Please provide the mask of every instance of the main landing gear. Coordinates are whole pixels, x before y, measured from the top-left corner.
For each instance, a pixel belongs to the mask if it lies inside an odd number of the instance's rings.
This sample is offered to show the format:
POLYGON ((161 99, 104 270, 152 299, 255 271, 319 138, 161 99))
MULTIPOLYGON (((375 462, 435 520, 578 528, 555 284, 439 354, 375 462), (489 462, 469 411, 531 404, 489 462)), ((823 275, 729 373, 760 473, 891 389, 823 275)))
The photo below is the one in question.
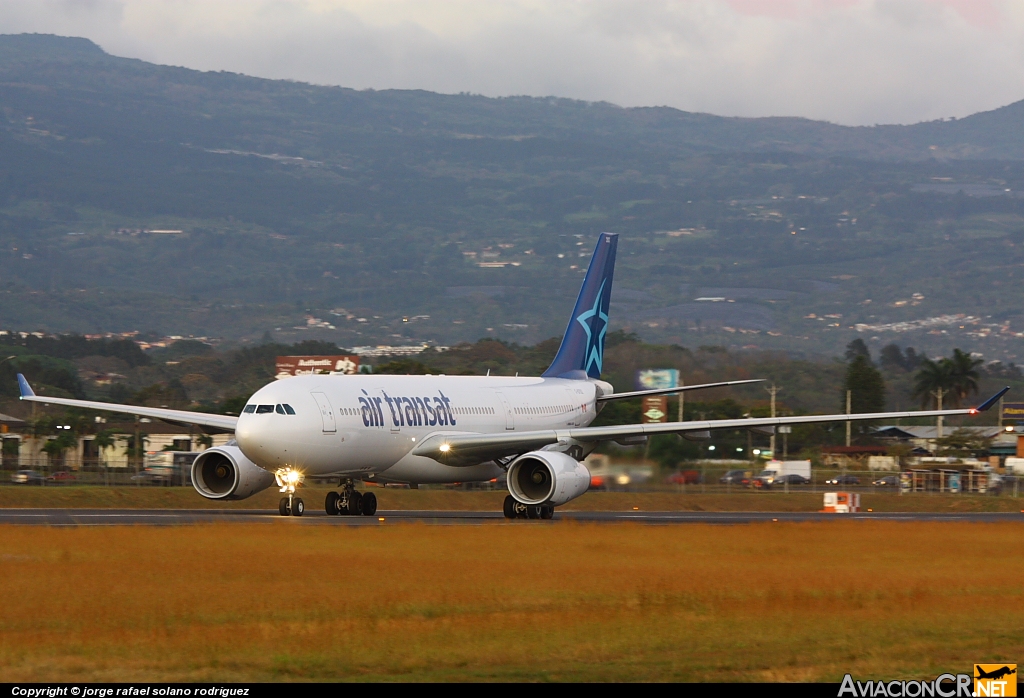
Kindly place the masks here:
POLYGON ((506 519, 552 519, 554 511, 554 506, 548 505, 526 505, 519 502, 511 494, 506 496, 503 507, 503 512, 506 519))
POLYGON ((353 481, 347 477, 340 482, 341 492, 329 492, 324 503, 327 515, 361 515, 372 516, 377 512, 377 502, 375 494, 371 492, 361 493, 355 489, 353 481))

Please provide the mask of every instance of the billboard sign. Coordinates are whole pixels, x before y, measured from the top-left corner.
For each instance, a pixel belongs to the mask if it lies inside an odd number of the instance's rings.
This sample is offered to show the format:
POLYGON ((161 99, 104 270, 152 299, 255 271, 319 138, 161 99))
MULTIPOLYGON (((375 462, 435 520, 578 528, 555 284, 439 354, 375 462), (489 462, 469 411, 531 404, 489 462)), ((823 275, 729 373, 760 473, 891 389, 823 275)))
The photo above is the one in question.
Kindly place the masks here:
POLYGON ((1003 402, 1001 419, 1004 421, 1020 422, 1024 422, 1024 403, 1013 403, 1008 402, 1004 403, 1003 402))
POLYGON ((636 372, 636 390, 649 390, 674 388, 679 386, 679 371, 676 369, 643 369, 636 372))
POLYGON ((668 421, 668 398, 665 396, 648 396, 642 398, 641 407, 642 423, 663 423, 668 421))
POLYGON ((276 358, 275 377, 279 379, 300 375, 348 375, 357 373, 359 369, 359 355, 339 355, 335 356, 280 356, 276 358))

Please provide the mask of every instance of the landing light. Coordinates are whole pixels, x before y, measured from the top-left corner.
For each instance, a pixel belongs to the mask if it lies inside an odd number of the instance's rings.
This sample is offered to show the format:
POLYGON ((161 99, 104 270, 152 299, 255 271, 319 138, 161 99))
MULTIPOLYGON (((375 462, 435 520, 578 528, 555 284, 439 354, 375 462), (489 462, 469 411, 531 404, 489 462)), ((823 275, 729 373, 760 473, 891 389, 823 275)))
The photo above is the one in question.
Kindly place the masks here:
POLYGON ((294 494, 298 486, 302 483, 304 476, 301 471, 289 467, 280 469, 275 472, 275 478, 280 489, 279 491, 283 493, 294 494))
POLYGON ((1004 427, 1004 428, 1006 432, 1012 432, 1014 431, 1014 427, 1010 425, 1008 425, 1004 427))
POLYGON ((444 443, 439 446, 439 450, 443 453, 445 453, 449 452, 451 448, 450 444, 444 443))

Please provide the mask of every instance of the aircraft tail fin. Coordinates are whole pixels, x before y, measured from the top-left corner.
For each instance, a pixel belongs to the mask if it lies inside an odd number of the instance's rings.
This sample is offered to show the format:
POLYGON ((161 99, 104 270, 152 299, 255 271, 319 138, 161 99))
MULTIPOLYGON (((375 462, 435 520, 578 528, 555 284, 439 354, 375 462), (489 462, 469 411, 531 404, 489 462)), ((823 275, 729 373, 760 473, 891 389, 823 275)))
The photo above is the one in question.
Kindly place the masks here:
POLYGON ((569 323, 555 358, 542 377, 599 378, 602 370, 605 340, 609 316, 609 309, 618 236, 617 234, 601 233, 569 323))

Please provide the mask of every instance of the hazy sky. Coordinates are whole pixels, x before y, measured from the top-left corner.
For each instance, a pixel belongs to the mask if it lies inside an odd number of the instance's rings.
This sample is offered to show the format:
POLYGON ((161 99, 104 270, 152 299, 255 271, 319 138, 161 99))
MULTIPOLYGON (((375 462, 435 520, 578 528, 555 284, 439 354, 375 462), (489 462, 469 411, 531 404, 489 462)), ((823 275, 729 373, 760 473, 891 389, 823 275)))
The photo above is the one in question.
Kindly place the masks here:
POLYGON ((726 115, 797 115, 849 124, 902 123, 974 113, 1024 99, 1024 1, 1015 0, 0 0, 0 33, 39 32, 88 37, 113 54, 167 64, 362 88, 416 88, 453 93, 555 95, 627 105, 662 105, 726 115))

